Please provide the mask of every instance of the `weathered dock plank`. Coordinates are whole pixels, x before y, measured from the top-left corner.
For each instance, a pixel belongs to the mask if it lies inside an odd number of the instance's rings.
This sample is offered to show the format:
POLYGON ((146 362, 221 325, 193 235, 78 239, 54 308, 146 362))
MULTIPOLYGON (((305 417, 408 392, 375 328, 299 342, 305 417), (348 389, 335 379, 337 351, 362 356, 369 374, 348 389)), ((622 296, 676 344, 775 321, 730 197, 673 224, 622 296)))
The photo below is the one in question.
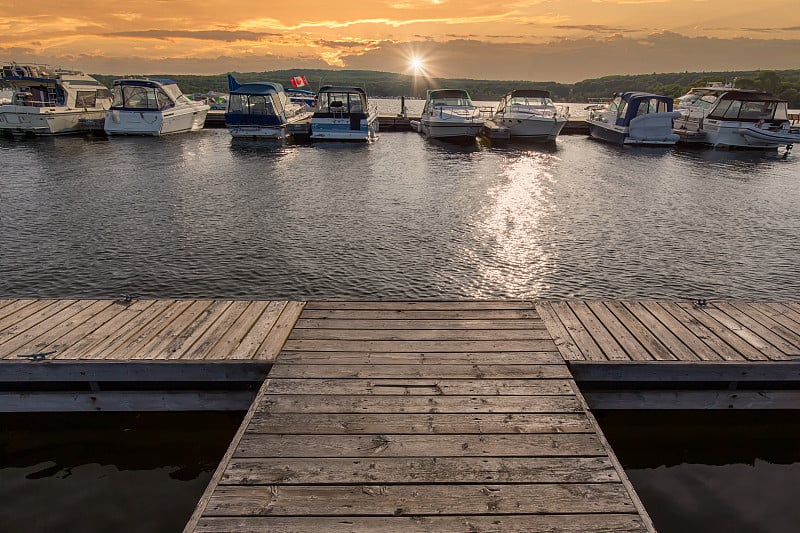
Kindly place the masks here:
POLYGON ((118 361, 139 360, 214 360, 245 359, 273 360, 278 354, 302 310, 303 302, 204 300, 14 300, 8 299, 0 309, 0 359, 13 359, 45 353, 49 359, 72 360, 78 359, 118 361))
POLYGON ((618 301, 558 302, 542 301, 537 304, 537 309, 563 358, 574 361, 698 361, 778 361, 800 356, 800 322, 794 320, 794 302, 780 303, 768 303, 723 302, 700 305, 689 302, 639 301, 618 301))
POLYGON ((639 516, 628 514, 580 514, 558 515, 517 514, 512 515, 426 516, 393 517, 338 516, 334 517, 288 517, 280 516, 216 517, 202 518, 196 530, 200 533, 261 533, 265 531, 284 533, 303 531, 323 531, 327 533, 372 533, 379 531, 386 533, 429 533, 435 531, 467 531, 477 533, 495 533, 499 531, 526 533, 556 532, 563 533, 631 533, 644 531, 644 526, 639 516))

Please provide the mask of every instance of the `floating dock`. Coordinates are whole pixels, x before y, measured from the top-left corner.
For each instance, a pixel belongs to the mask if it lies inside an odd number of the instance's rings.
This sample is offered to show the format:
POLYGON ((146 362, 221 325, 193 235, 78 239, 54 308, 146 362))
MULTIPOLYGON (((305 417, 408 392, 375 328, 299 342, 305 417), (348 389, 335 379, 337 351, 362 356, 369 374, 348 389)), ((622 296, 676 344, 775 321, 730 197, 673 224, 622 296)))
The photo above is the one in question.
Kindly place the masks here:
POLYGON ((793 302, 618 301, 292 302, 207 300, 52 300, 0 299, 0 408, 7 411, 78 410, 182 409, 237 408, 248 412, 184 531, 431 531, 454 530, 497 531, 655 531, 648 516, 592 415, 592 409, 796 409, 800 404, 800 304, 793 302))
MULTIPOLYGON (((388 115, 381 115, 378 117, 379 129, 380 132, 395 132, 416 131, 410 122, 419 120, 420 116, 388 115)), ((588 126, 584 120, 569 120, 562 130, 562 134, 575 134, 588 135, 589 131, 588 126)), ((224 111, 209 111, 205 124, 205 128, 225 128, 224 111)), ((309 135, 308 126, 296 125, 298 131, 294 131, 287 129, 289 133, 294 133, 300 135, 309 135)))

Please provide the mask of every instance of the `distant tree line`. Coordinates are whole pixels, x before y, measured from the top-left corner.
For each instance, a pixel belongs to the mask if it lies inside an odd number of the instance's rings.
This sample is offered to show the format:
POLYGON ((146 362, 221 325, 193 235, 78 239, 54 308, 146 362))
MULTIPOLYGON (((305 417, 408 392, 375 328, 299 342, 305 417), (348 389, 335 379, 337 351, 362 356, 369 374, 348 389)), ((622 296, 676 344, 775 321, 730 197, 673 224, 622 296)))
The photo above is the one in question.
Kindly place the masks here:
MULTIPOLYGON (((424 97, 427 89, 436 88, 465 88, 474 100, 494 101, 498 99, 512 89, 542 89, 550 91, 555 101, 570 102, 582 102, 592 98, 606 98, 617 92, 634 90, 643 91, 674 97, 684 94, 692 87, 705 85, 710 82, 734 83, 737 88, 763 90, 788 101, 791 108, 800 108, 800 70, 764 71, 737 71, 667 73, 638 75, 617 75, 585 80, 572 84, 567 84, 548 81, 450 79, 432 79, 419 76, 374 71, 296 69, 261 72, 232 73, 239 82, 265 81, 279 82, 289 87, 289 78, 303 73, 309 83, 311 91, 325 85, 354 85, 366 88, 370 96, 385 97, 424 97)), ((163 75, 149 74, 148 77, 162 77, 174 79, 185 93, 228 92, 227 77, 223 75, 163 75)), ((121 76, 93 75, 100 81, 110 87, 114 80, 121 76)))

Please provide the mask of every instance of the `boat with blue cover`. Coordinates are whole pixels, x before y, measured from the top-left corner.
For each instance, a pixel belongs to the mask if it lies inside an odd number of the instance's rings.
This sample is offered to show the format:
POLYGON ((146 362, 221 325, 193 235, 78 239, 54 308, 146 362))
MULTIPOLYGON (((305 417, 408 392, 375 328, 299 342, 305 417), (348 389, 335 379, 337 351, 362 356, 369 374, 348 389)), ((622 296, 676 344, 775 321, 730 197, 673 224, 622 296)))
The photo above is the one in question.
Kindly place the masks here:
POLYGON ((673 99, 666 96, 643 92, 632 92, 617 93, 608 105, 592 107, 587 121, 591 137, 618 144, 633 145, 674 145, 680 138, 673 130, 673 121, 681 115, 673 109, 673 99))
POLYGON ((280 83, 268 82, 253 82, 240 84, 232 75, 228 74, 229 93, 228 106, 225 116, 225 123, 232 137, 283 139, 287 137, 287 125, 308 120, 312 113, 313 93, 301 95, 295 100, 280 83))
POLYGON ((311 139, 317 141, 321 140, 348 141, 363 141, 368 142, 376 139, 378 130, 377 112, 369 107, 366 91, 360 87, 340 86, 324 86, 317 92, 317 106, 311 120, 311 139))

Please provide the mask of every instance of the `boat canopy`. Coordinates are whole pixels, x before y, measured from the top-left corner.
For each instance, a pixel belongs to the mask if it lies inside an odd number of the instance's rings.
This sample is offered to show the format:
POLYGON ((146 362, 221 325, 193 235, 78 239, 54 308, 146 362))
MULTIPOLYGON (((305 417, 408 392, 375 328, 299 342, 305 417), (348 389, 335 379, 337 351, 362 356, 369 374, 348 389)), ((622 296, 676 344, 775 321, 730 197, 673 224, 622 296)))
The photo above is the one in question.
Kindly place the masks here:
POLYGON ((268 82, 253 82, 251 83, 245 83, 230 91, 230 94, 265 95, 278 94, 285 91, 282 85, 278 83, 268 82))
POLYGON ((506 94, 505 98, 509 99, 512 98, 551 98, 550 92, 545 90, 523 89, 514 90, 506 94))
POLYGON ((638 116, 655 113, 673 112, 673 99, 666 96, 643 92, 638 92, 633 91, 629 92, 619 93, 614 97, 611 106, 612 111, 616 106, 617 114, 616 126, 625 126, 629 125, 630 121, 638 116))
POLYGON ((322 86, 319 91, 320 94, 325 93, 357 93, 366 95, 366 91, 362 88, 358 87, 344 86, 322 86))
POLYGON ((143 78, 141 79, 120 79, 114 81, 112 109, 151 110, 161 110, 173 106, 178 102, 185 103, 190 101, 181 92, 176 82, 169 79, 143 78))
POLYGON ((365 118, 368 112, 366 91, 360 87, 340 86, 325 86, 319 89, 317 107, 313 118, 335 118, 344 115, 349 115, 355 117, 365 118))
POLYGON ((708 113, 708 118, 719 120, 735 120, 747 122, 771 121, 784 122, 788 120, 788 104, 786 100, 778 99, 768 93, 762 92, 738 91, 729 91, 719 96, 715 104, 708 113))
POLYGON ((438 90, 428 90, 428 98, 431 100, 437 99, 456 98, 464 98, 469 99, 469 95, 466 90, 454 89, 442 89, 438 90))

